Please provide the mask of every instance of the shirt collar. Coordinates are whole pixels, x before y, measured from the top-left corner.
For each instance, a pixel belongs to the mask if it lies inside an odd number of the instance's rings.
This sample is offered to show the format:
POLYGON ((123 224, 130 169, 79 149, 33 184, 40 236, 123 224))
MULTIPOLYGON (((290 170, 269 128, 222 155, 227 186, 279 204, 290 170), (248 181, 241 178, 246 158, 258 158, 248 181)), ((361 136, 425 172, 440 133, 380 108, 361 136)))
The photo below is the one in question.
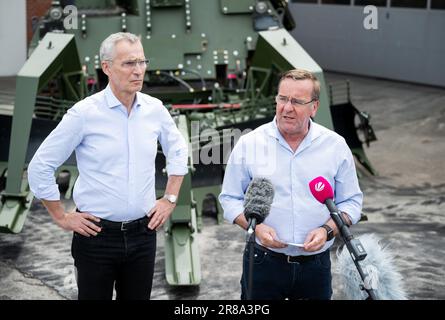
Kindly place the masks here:
POLYGON ((276 116, 275 116, 270 124, 269 128, 267 129, 267 133, 272 137, 280 141, 284 139, 279 130, 276 123, 276 116))
MULTIPOLYGON (((122 104, 116 97, 112 91, 110 85, 108 84, 104 91, 106 101, 109 108, 113 108, 119 106, 123 105, 122 104)), ((133 104, 133 107, 138 107, 142 104, 140 104, 139 92, 137 92, 136 95, 135 100, 133 104)))
MULTIPOLYGON (((310 119, 309 131, 301 143, 298 149, 296 150, 299 152, 306 148, 308 146, 317 138, 322 135, 322 132, 321 127, 310 119)), ((267 131, 269 135, 273 137, 279 141, 282 145, 288 146, 288 145, 286 141, 280 132, 277 125, 276 120, 276 116, 275 116, 269 127, 267 131)))

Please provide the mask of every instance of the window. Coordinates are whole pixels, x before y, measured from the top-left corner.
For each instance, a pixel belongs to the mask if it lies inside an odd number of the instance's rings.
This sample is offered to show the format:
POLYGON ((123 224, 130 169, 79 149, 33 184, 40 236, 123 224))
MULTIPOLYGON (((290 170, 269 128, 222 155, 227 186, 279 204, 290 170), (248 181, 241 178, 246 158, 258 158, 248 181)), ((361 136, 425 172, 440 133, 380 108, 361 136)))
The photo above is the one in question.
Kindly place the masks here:
POLYGON ((349 5, 351 4, 351 0, 321 0, 322 4, 334 4, 349 5))
POLYGON ((400 7, 419 8, 426 8, 427 6, 427 0, 392 0, 391 2, 391 6, 394 7, 400 7))
POLYGON ((355 0, 355 5, 359 6, 363 6, 372 5, 377 6, 386 7, 387 3, 387 0, 355 0))
POLYGON ((443 0, 432 0, 431 3, 431 9, 445 9, 445 1, 443 0))

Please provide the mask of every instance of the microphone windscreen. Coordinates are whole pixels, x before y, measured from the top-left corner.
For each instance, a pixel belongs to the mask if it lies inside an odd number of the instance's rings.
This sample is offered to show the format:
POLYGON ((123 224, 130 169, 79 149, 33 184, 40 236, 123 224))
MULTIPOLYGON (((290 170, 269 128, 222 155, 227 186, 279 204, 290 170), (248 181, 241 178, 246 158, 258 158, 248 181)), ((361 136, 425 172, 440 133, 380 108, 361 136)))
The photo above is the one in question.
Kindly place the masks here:
MULTIPOLYGON (((378 300, 405 300, 408 298, 403 283, 403 278, 396 266, 394 259, 394 254, 389 250, 388 246, 383 247, 380 243, 381 241, 375 234, 364 234, 358 238, 366 250, 367 254, 366 258, 359 262, 364 272, 368 277, 368 281, 372 288, 378 300)), ((367 293, 359 288, 362 281, 357 269, 346 247, 344 245, 342 250, 338 249, 336 253, 337 261, 335 270, 340 276, 341 282, 346 299, 353 300, 363 300, 367 298, 367 293)))
POLYGON ((244 214, 247 220, 255 218, 257 224, 262 223, 269 213, 274 196, 274 189, 272 183, 268 179, 264 178, 257 177, 253 178, 246 191, 244 202, 244 214))
POLYGON ((319 202, 324 204, 327 199, 333 199, 334 197, 334 193, 332 187, 328 181, 323 177, 319 176, 311 181, 309 184, 310 190, 312 194, 316 199, 319 202))

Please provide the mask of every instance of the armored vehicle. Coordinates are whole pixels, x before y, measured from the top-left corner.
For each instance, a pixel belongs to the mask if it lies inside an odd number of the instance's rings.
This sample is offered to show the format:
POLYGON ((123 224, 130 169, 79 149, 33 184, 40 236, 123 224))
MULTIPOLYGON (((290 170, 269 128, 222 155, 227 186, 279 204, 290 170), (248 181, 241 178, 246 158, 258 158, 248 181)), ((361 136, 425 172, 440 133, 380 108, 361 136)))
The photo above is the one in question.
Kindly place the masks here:
MULTIPOLYGON (((189 173, 184 180, 176 209, 164 227, 166 272, 167 282, 172 285, 197 285, 202 281, 196 235, 202 227, 202 213, 214 214, 220 222, 223 215, 217 201, 224 172, 224 164, 237 137, 243 130, 252 129, 274 118, 275 110, 274 96, 280 73, 293 68, 304 68, 316 74, 321 83, 320 108, 315 121, 335 130, 344 136, 357 159, 367 170, 374 172, 361 146, 375 139, 367 114, 358 111, 347 96, 339 103, 334 103, 339 91, 332 87, 330 95, 320 67, 288 32, 296 26, 287 8, 287 1, 233 0, 79 0, 75 1, 54 1, 46 16, 39 22, 29 49, 29 57, 17 76, 14 115, 0 115, 1 130, 0 159, 1 188, 0 232, 20 233, 34 197, 29 190, 26 174, 27 165, 39 145, 57 124, 66 111, 77 101, 104 88, 108 81, 100 68, 99 49, 101 41, 114 32, 129 32, 139 35, 147 57, 150 61, 144 80, 143 91, 162 100, 190 144, 189 173)), ((65 198, 70 198, 78 173, 73 154, 57 172, 57 180, 65 198)), ((166 182, 164 157, 160 151, 156 161, 156 189, 159 197, 166 182)))

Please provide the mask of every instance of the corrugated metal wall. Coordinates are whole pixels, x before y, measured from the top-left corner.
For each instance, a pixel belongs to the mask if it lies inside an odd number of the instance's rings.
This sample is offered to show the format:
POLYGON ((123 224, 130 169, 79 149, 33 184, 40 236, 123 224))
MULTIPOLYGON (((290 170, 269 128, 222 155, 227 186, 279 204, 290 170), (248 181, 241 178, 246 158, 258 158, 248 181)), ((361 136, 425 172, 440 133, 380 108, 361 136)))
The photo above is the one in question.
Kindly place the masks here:
POLYGON ((9 76, 17 74, 24 63, 26 59, 26 0, 20 0, 12 1, 6 0, 0 0, 0 47, 1 51, 0 60, 0 76, 9 76))
POLYGON ((378 30, 366 30, 362 23, 367 15, 363 13, 363 6, 290 3, 290 9, 294 16, 297 26, 291 33, 297 40, 313 57, 324 69, 412 82, 445 87, 445 10, 378 7, 378 30))

